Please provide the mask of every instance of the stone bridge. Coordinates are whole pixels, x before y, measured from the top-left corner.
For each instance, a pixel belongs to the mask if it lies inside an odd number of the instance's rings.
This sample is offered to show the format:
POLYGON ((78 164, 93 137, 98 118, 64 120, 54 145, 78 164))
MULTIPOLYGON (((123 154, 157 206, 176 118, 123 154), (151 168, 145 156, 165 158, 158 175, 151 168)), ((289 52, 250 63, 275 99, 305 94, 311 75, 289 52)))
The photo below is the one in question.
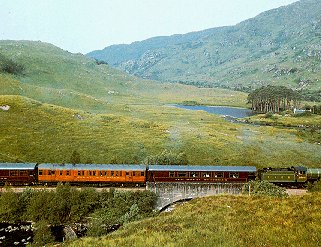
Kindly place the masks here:
POLYGON ((194 198, 214 195, 221 194, 241 194, 244 187, 244 183, 180 183, 165 182, 163 183, 155 183, 149 182, 145 185, 147 189, 157 194, 158 198, 156 207, 158 210, 162 210, 171 204, 178 201, 190 199, 194 198))

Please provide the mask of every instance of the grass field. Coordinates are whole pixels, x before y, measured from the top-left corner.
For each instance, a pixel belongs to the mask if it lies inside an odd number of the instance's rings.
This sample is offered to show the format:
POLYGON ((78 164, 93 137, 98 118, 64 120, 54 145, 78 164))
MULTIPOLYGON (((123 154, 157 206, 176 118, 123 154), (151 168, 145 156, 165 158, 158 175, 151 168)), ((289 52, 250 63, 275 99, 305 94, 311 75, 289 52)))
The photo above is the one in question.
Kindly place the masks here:
POLYGON ((277 199, 266 197, 232 196, 219 196, 196 199, 179 207, 170 213, 162 213, 156 217, 128 224, 112 234, 98 238, 86 238, 66 245, 73 247, 86 246, 151 246, 155 247, 172 246, 202 246, 243 247, 254 246, 299 246, 303 247, 320 246, 321 241, 320 226, 321 214, 319 208, 321 201, 321 194, 314 193, 302 196, 295 196, 284 199, 277 199))
MULTIPOLYGON (((157 155, 168 149, 174 154, 185 154, 190 164, 216 165, 256 165, 257 167, 302 165, 316 167, 321 165, 321 146, 302 135, 298 135, 298 131, 290 128, 285 129, 281 128, 230 123, 218 116, 199 111, 192 111, 174 108, 168 104, 194 101, 200 104, 242 106, 246 106, 246 94, 222 89, 203 89, 177 84, 166 84, 138 79, 104 65, 98 65, 95 61, 80 54, 72 54, 46 43, 22 41, 24 42, 0 41, 0 52, 25 68, 23 74, 15 75, 0 72, 0 105, 10 105, 9 111, 0 110, 0 161, 5 162, 21 161, 36 162, 69 162, 73 151, 78 151, 81 156, 81 162, 106 163, 142 163, 150 156, 157 155)), ((297 121, 310 121, 315 118, 302 118, 297 121)))
POLYGON ((10 111, 0 111, 1 143, 1 160, 6 161, 61 162, 68 162, 74 149, 80 153, 82 162, 105 163, 142 163, 148 156, 159 154, 165 150, 169 150, 175 154, 185 153, 190 164, 247 165, 255 165, 259 167, 274 166, 304 165, 309 166, 321 166, 321 146, 305 141, 297 136, 295 130, 261 126, 255 126, 231 123, 218 116, 199 111, 191 111, 178 109, 164 105, 132 105, 124 106, 114 114, 100 114, 70 109, 48 104, 44 104, 21 96, 0 96, 0 105, 11 105, 10 111))

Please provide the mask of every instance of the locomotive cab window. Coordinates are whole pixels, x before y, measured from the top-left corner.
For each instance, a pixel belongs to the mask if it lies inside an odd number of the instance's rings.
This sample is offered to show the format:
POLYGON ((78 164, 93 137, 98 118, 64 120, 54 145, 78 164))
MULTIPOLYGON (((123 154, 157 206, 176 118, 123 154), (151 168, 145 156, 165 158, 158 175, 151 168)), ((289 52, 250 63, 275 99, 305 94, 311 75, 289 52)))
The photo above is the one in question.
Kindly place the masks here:
POLYGON ((229 173, 229 178, 239 178, 239 173, 229 173))

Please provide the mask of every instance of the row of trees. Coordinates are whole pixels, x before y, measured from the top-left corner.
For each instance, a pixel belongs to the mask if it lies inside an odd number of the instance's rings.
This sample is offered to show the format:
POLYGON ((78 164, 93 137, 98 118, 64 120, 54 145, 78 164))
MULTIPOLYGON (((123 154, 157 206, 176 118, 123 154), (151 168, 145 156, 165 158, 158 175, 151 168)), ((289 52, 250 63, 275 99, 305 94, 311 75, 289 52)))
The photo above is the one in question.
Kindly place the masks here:
POLYGON ((283 111, 288 110, 298 105, 300 98, 300 94, 293 90, 283 86, 273 86, 269 85, 269 86, 262 87, 251 92, 248 96, 248 102, 251 103, 253 111, 260 113, 274 112, 274 113, 283 111))

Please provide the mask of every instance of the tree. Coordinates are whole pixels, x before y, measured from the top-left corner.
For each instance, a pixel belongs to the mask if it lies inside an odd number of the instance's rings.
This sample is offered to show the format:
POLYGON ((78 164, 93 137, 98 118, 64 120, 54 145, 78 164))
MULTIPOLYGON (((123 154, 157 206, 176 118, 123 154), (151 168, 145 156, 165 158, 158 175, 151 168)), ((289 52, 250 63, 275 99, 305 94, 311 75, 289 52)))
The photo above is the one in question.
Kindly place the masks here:
POLYGON ((80 161, 80 153, 75 150, 74 150, 71 156, 70 161, 71 164, 76 164, 78 163, 79 165, 80 161))
POLYGON ((248 101, 251 105, 252 110, 259 113, 263 113, 272 112, 274 113, 282 111, 291 109, 292 107, 296 107, 299 101, 300 97, 299 93, 283 86, 273 86, 269 85, 269 86, 262 87, 251 92, 248 96, 248 101))

